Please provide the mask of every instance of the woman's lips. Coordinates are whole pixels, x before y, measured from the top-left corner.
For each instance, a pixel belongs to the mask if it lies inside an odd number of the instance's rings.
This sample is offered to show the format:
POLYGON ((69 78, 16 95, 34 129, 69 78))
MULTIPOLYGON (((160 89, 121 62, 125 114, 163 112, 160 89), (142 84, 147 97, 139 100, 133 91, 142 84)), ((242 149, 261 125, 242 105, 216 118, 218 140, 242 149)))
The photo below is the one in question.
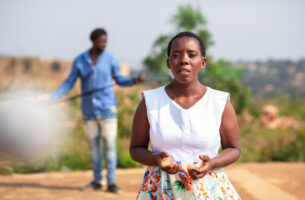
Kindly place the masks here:
POLYGON ((180 69, 178 72, 179 74, 184 75, 189 75, 190 73, 190 71, 186 69, 180 69))

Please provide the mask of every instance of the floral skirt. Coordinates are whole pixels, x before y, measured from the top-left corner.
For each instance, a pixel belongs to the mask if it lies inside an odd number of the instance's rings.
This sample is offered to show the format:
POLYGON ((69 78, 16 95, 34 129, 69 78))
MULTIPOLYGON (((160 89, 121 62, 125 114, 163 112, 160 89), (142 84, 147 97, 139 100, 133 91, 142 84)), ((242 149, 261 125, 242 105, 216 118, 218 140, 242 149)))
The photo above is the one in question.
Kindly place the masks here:
POLYGON ((208 172, 205 176, 200 179, 196 180, 192 180, 189 175, 186 169, 189 164, 185 163, 182 163, 179 172, 175 174, 168 174, 160 169, 159 167, 153 166, 148 167, 144 175, 144 179, 139 191, 137 199, 140 200, 196 200, 240 200, 239 196, 232 185, 223 169, 219 169, 208 172))

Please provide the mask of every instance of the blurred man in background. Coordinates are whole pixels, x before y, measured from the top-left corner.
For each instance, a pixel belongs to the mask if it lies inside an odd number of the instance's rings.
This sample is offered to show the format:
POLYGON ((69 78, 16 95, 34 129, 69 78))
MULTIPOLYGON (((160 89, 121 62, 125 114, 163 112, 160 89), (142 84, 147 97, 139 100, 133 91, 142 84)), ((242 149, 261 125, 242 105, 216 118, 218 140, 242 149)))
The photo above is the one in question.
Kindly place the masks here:
POLYGON ((94 29, 90 35, 90 39, 92 42, 92 47, 85 51, 75 58, 70 74, 58 89, 51 94, 51 101, 55 101, 62 97, 70 91, 74 85, 79 76, 81 79, 82 101, 81 105, 86 133, 91 153, 93 168, 94 179, 90 184, 91 187, 95 189, 100 189, 102 186, 101 182, 102 180, 102 151, 100 145, 100 138, 102 138, 107 171, 107 190, 114 193, 119 192, 120 190, 115 181, 115 171, 117 163, 116 141, 117 133, 117 116, 116 103, 117 103, 114 91, 113 78, 119 86, 128 86, 140 83, 145 82, 146 78, 145 74, 135 78, 131 77, 123 77, 120 73, 119 63, 112 53, 106 50, 107 40, 107 32, 103 29, 94 29))

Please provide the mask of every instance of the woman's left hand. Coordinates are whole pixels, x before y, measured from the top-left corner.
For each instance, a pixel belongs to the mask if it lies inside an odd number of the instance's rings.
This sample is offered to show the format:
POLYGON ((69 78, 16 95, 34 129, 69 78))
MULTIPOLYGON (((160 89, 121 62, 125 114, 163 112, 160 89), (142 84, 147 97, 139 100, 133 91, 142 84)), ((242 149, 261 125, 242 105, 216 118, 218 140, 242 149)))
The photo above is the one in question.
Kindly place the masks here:
POLYGON ((201 166, 197 167, 188 167, 188 171, 192 179, 195 180, 202 178, 208 171, 213 169, 213 161, 209 157, 204 155, 200 155, 199 157, 202 161, 202 162, 201 166))

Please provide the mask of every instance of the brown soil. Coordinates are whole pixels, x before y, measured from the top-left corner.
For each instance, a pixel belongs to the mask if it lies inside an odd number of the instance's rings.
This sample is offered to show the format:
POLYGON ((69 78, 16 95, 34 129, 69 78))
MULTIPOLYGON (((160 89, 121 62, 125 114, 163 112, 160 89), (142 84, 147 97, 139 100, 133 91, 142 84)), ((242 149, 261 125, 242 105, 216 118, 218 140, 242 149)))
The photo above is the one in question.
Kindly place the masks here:
MULTIPOLYGON (((117 169, 117 181, 122 190, 120 194, 112 194, 107 192, 104 187, 103 190, 81 189, 90 182, 92 175, 91 171, 55 172, 31 174, 0 175, 0 199, 7 200, 30 200, 34 199, 53 200, 57 199, 66 200, 106 199, 113 200, 124 200, 135 199, 144 174, 145 169, 117 169)), ((249 163, 245 164, 235 164, 225 169, 229 177, 242 199, 247 200, 276 199, 295 200, 293 199, 305 200, 305 193, 304 189, 305 179, 305 163, 249 163)))

